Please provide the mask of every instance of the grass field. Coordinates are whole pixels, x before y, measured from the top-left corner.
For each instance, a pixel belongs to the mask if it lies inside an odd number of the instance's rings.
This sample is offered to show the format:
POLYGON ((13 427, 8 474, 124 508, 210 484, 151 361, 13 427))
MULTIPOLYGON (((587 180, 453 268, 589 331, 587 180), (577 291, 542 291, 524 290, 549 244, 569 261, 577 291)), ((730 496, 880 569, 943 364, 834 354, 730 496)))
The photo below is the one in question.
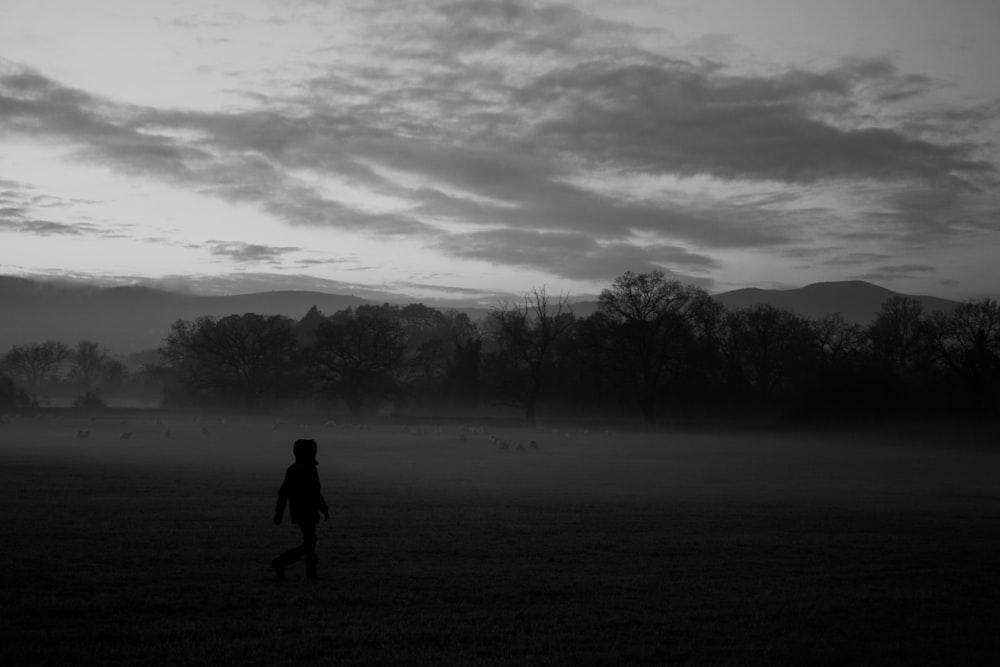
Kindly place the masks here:
POLYGON ((327 425, 319 419, 273 424, 272 420, 121 413, 90 416, 67 412, 64 417, 20 415, 0 425, 0 508, 2 512, 0 664, 259 665, 350 664, 559 665, 610 664, 757 665, 994 665, 1000 655, 1000 448, 989 433, 897 428, 838 433, 708 430, 613 433, 603 431, 377 425, 365 430, 327 425), (289 570, 289 582, 276 582, 267 561, 298 541, 294 526, 271 524, 275 495, 297 436, 319 440, 320 474, 333 517, 319 528, 320 582, 307 581, 300 565, 289 570))

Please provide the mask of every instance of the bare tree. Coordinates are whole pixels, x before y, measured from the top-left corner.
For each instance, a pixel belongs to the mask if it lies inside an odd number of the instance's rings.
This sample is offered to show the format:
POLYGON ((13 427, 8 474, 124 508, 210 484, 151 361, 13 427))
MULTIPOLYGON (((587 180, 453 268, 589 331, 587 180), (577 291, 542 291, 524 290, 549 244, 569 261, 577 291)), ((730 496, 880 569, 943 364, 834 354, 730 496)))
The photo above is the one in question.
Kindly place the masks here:
POLYGON ((42 386, 54 379, 61 365, 69 357, 70 352, 65 344, 55 341, 48 341, 21 346, 13 346, 3 358, 3 368, 17 380, 32 394, 36 394, 42 386))
POLYGON ((612 351, 628 383, 635 392, 644 418, 648 424, 655 420, 657 399, 673 363, 677 361, 677 348, 681 339, 690 328, 696 311, 710 306, 711 299, 705 291, 667 278, 662 271, 638 274, 629 271, 618 277, 611 288, 603 290, 599 298, 599 310, 617 325, 616 349, 612 351))
POLYGON ((843 365, 851 358, 861 353, 865 347, 867 341, 864 328, 860 325, 847 322, 840 313, 833 313, 810 323, 813 335, 813 341, 819 356, 826 368, 834 368, 843 365))
MULTIPOLYGON (((23 389, 16 385, 12 379, 0 373, 0 408, 14 408, 28 406, 34 404, 32 400, 23 389)), ((4 418, 0 417, 0 424, 2 424, 4 418)))
POLYGON ((921 323, 924 317, 922 304, 914 298, 903 296, 893 296, 886 300, 881 306, 876 318, 869 327, 869 336, 874 354, 888 373, 899 376, 905 373, 914 365, 921 346, 921 323))
POLYGON ((574 326, 575 322, 567 295, 560 294, 553 303, 544 288, 534 289, 525 295, 521 303, 503 302, 490 312, 489 317, 496 328, 497 340, 503 358, 509 363, 508 370, 512 371, 505 388, 523 407, 527 422, 534 424, 537 418, 537 407, 556 341, 574 326))
POLYGON ((402 364, 406 347, 406 336, 400 323, 386 307, 361 306, 354 311, 350 309, 336 313, 316 328, 314 344, 308 353, 311 359, 312 373, 323 390, 343 399, 354 416, 359 415, 364 403, 364 397, 369 394, 389 394, 396 390, 396 376, 402 364))
POLYGON ((807 361, 814 352, 814 336, 808 322, 791 311, 766 304, 759 304, 730 312, 727 318, 726 351, 729 363, 740 379, 752 387, 761 401, 766 403, 806 368, 807 361))
POLYGON ((108 351, 92 341, 86 340, 79 342, 69 355, 71 363, 70 378, 80 385, 86 395, 99 388, 105 374, 109 358, 108 351))
POLYGON ((966 399, 974 412, 986 413, 996 408, 997 395, 1000 390, 1000 306, 992 299, 968 301, 957 305, 949 315, 939 312, 932 313, 925 327, 937 358, 960 382, 966 393, 966 399))
POLYGON ((293 358, 297 349, 293 320, 283 316, 265 316, 252 313, 221 318, 203 317, 193 322, 180 320, 174 323, 160 351, 167 362, 179 375, 182 381, 193 390, 224 389, 235 391, 244 399, 248 408, 253 408, 262 397, 278 392, 282 382, 291 372, 293 358))

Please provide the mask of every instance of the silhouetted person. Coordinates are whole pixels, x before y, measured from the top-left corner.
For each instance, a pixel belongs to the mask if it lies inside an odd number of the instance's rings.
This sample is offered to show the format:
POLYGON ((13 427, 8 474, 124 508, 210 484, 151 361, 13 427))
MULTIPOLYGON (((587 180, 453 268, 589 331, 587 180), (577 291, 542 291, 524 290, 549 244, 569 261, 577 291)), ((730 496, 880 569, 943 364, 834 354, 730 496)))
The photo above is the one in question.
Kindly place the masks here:
POLYGON ((288 551, 272 561, 271 565, 280 580, 285 580, 284 569, 305 556, 306 562, 307 579, 317 579, 316 528, 321 512, 326 522, 329 518, 329 512, 327 504, 321 493, 320 481, 316 467, 317 442, 311 439, 299 439, 294 442, 293 448, 295 463, 288 467, 282 484, 279 490, 274 519, 275 526, 281 523, 286 503, 289 505, 291 522, 298 525, 303 534, 303 544, 288 551))

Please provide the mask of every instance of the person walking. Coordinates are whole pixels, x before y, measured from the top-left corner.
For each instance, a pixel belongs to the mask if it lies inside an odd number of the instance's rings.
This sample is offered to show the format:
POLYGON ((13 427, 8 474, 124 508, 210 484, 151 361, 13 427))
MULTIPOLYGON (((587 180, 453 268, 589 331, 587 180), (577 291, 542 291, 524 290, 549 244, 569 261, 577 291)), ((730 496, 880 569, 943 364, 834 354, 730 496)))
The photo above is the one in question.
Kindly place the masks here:
POLYGON ((328 506, 322 495, 320 482, 317 469, 317 442, 311 439, 297 439, 292 446, 296 462, 287 468, 283 482, 279 490, 274 518, 274 525, 281 525, 286 503, 289 507, 290 521, 301 529, 303 540, 301 545, 289 550, 270 563, 279 580, 286 580, 284 569, 305 557, 307 578, 314 580, 320 579, 317 573, 317 564, 316 545, 317 541, 316 528, 321 513, 327 522, 329 518, 328 506))

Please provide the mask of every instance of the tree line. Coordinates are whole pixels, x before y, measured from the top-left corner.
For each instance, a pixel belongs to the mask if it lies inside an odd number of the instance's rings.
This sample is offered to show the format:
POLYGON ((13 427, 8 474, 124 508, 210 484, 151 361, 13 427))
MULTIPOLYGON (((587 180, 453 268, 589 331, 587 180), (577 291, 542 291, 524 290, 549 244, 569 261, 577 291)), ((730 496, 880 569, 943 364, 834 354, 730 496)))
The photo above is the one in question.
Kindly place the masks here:
POLYGON ((50 340, 44 342, 25 345, 15 345, 0 358, 0 406, 8 407, 35 404, 40 392, 75 393, 76 397, 74 404, 78 407, 103 407, 104 403, 100 395, 101 388, 112 391, 125 387, 129 372, 124 362, 112 358, 109 351, 93 341, 84 340, 71 347, 59 341, 50 340))
POLYGON ((767 304, 728 310, 704 290, 669 279, 661 272, 625 273, 600 294, 597 311, 577 318, 566 295, 548 295, 544 289, 531 290, 520 301, 500 303, 482 321, 422 305, 364 305, 326 315, 313 308, 300 320, 252 313, 175 321, 160 346, 131 377, 86 340, 73 349, 52 342, 13 347, 2 359, 9 403, 20 392, 30 397, 65 361, 70 363, 67 379, 83 390, 80 403, 99 403, 101 387, 140 382, 158 387, 164 405, 241 406, 254 411, 303 400, 327 407, 339 401, 356 417, 379 405, 399 411, 418 408, 442 413, 492 406, 514 407, 531 423, 545 410, 562 416, 637 417, 650 424, 665 418, 712 418, 863 419, 914 414, 997 416, 1000 401, 1000 307, 991 299, 966 301, 949 313, 924 311, 919 301, 901 296, 888 299, 868 326, 849 323, 837 314, 814 320, 767 304))

